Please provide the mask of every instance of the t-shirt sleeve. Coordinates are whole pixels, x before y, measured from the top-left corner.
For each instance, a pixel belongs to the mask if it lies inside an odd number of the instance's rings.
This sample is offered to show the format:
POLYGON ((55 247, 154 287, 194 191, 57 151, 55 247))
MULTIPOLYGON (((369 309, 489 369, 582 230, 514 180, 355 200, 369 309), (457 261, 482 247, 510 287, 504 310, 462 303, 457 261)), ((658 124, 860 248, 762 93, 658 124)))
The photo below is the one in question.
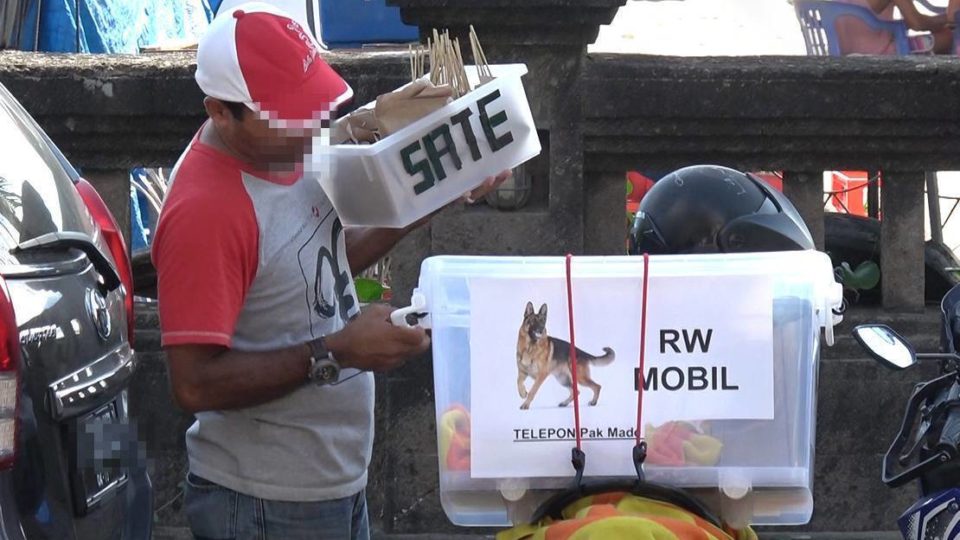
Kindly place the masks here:
POLYGON ((252 203, 242 187, 237 193, 224 193, 215 198, 205 194, 178 193, 175 186, 165 201, 152 248, 152 257, 157 272, 158 302, 163 346, 191 344, 212 344, 230 347, 235 326, 258 266, 259 232, 252 203))

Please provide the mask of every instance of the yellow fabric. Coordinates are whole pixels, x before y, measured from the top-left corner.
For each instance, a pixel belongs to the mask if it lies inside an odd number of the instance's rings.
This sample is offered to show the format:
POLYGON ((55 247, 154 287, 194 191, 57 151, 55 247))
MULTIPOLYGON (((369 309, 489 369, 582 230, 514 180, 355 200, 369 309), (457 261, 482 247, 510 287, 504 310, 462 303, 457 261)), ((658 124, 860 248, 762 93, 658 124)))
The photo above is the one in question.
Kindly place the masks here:
POLYGON ((703 466, 711 466, 716 465, 719 460, 723 445, 719 440, 707 435, 697 434, 699 435, 693 435, 686 441, 682 445, 683 450, 687 463, 703 466))
POLYGON ((443 470, 469 470, 470 440, 470 416, 465 407, 455 403, 442 414, 437 425, 439 436, 439 449, 440 465, 443 470))
POLYGON ((583 498, 573 503, 562 512, 563 520, 554 522, 548 518, 544 523, 517 526, 497 534, 496 540, 600 540, 626 538, 641 540, 757 540, 757 536, 750 528, 735 530, 728 528, 721 530, 693 514, 674 505, 625 493, 614 493, 583 498))
POLYGON ((714 466, 719 460, 723 445, 720 440, 700 432, 690 423, 673 421, 657 426, 646 424, 645 430, 648 447, 647 463, 654 465, 678 467, 685 466, 714 466))

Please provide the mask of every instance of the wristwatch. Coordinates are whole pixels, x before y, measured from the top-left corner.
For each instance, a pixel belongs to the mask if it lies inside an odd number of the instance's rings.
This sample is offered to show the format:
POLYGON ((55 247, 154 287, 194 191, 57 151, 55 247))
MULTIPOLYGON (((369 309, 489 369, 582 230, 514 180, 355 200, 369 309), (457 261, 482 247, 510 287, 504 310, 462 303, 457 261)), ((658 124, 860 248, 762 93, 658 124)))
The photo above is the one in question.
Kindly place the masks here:
POLYGON ((323 336, 307 342, 311 352, 310 363, 310 367, 308 376, 310 381, 320 386, 336 383, 339 379, 341 368, 334 356, 327 348, 323 336))

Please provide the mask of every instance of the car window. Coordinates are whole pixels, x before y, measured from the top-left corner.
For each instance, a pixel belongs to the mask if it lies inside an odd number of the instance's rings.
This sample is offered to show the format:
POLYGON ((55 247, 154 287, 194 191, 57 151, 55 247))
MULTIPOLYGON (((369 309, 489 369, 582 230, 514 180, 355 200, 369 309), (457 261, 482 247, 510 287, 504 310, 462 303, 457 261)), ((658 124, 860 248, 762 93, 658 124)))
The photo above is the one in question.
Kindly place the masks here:
POLYGON ((91 221, 73 187, 71 179, 47 144, 36 126, 13 101, 10 95, 0 86, 0 264, 14 261, 4 259, 9 249, 20 243, 47 233, 66 230, 88 232, 93 230, 91 221))

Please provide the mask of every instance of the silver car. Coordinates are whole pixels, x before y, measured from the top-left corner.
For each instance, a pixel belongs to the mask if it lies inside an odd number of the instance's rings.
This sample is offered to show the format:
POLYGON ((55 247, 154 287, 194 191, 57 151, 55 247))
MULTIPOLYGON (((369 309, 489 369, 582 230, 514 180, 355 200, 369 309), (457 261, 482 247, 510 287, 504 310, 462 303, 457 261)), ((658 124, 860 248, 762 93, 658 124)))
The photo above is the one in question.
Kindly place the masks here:
POLYGON ((132 346, 133 294, 129 257, 118 226, 97 192, 81 178, 11 94, 0 84, 0 539, 149 539, 152 525, 152 490, 146 468, 143 443, 137 438, 136 423, 128 417, 128 386, 137 364, 132 346))

